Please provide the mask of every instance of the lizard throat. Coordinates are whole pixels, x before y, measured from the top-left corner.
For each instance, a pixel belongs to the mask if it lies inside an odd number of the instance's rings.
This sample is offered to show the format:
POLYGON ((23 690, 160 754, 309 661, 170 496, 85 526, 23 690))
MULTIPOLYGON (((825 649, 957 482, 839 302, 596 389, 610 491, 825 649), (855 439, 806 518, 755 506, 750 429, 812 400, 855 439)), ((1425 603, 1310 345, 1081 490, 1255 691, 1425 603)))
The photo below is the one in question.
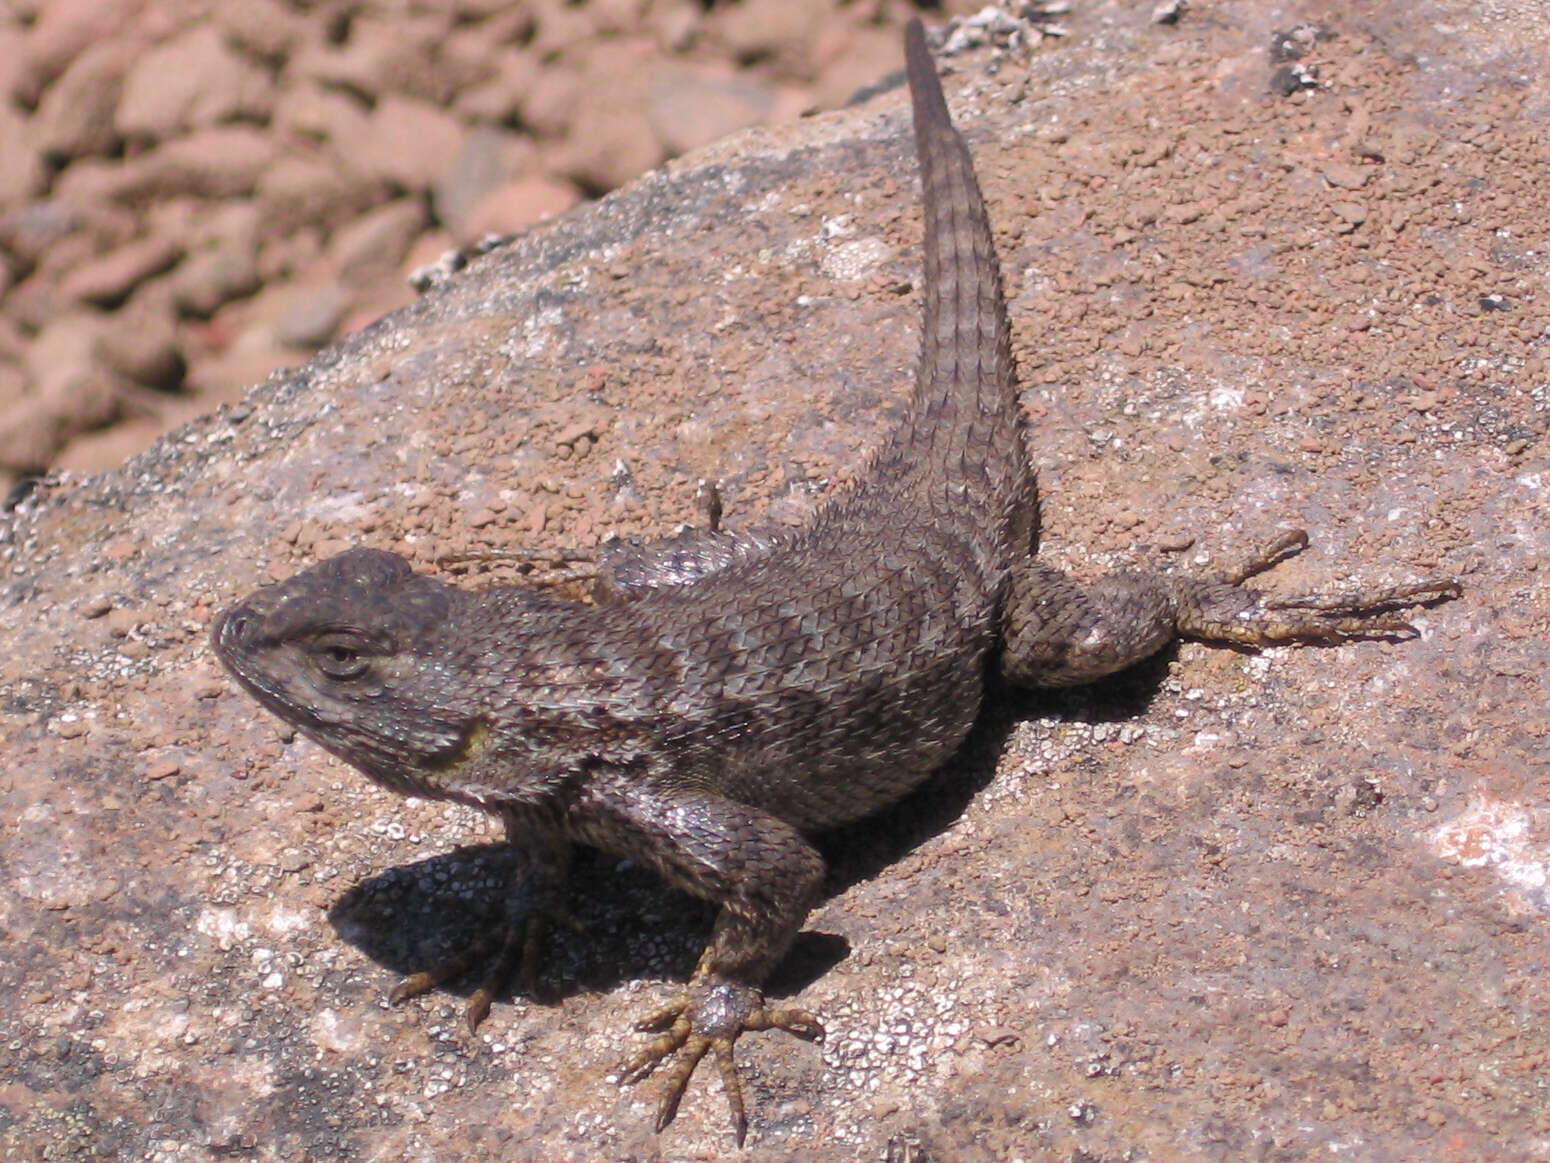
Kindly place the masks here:
POLYGON ((459 771, 478 762, 488 751, 492 743, 494 734, 488 723, 481 715, 471 720, 454 746, 433 758, 426 766, 439 773, 447 773, 459 771))

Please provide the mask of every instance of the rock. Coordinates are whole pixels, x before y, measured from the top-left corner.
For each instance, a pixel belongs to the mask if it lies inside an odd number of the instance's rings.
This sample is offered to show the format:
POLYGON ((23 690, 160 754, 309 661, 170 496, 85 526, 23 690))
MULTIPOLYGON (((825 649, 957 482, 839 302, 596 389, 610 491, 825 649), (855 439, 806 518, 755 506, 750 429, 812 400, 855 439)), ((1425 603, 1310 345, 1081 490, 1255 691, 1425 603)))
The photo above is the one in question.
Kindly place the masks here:
POLYGON ((447 31, 447 21, 436 15, 418 16, 396 13, 392 18, 362 14, 349 21, 347 37, 341 45, 311 43, 294 57, 289 68, 294 76, 321 82, 325 87, 350 91, 376 104, 389 96, 409 98, 434 106, 446 105, 460 86, 483 79, 478 73, 469 74, 454 61, 442 61, 436 47, 447 31))
POLYGON ((156 142, 189 130, 204 128, 240 118, 257 121, 267 120, 274 86, 267 74, 228 46, 220 29, 210 25, 197 25, 140 57, 125 77, 113 119, 120 134, 156 142))
POLYGON ((72 201, 56 199, 32 202, 0 214, 0 246, 26 268, 31 268, 52 248, 81 227, 83 216, 72 201))
POLYGON ((82 217, 74 204, 58 198, 51 198, 45 202, 31 202, 0 215, 0 246, 25 268, 32 268, 49 251, 81 227, 82 217))
POLYGON ((252 294, 261 284, 258 268, 258 248, 262 225, 259 207, 251 199, 225 204, 201 225, 192 244, 196 248, 184 260, 171 277, 174 301, 184 314, 207 318, 229 301, 252 294))
POLYGON ((460 19, 471 22, 483 21, 510 11, 511 7, 510 0, 456 0, 456 10, 460 19))
POLYGON ((251 294, 261 286, 255 253, 234 249, 212 249, 199 251, 181 263, 174 280, 176 305, 182 314, 195 317, 207 317, 213 314, 224 304, 251 294))
POLYGON ((488 80, 459 91, 452 107, 454 112, 467 123, 477 125, 503 126, 516 124, 520 119, 520 112, 533 86, 541 82, 541 64, 534 55, 523 49, 514 46, 494 59, 495 70, 488 80))
POLYGON ((21 401, 26 393, 26 376, 21 364, 10 357, 0 358, 0 412, 6 411, 21 401))
MULTIPOLYGON (((132 455, 144 451, 169 424, 169 416, 159 414, 155 417, 131 417, 106 429, 75 435, 66 441, 52 459, 52 467, 68 472, 91 473, 109 471, 121 465, 132 455)), ((183 419, 190 419, 202 406, 185 401, 182 408, 175 409, 183 419)))
POLYGON ((427 192, 452 169, 464 147, 465 129, 457 119, 431 103, 419 99, 390 94, 382 98, 368 118, 364 135, 357 140, 337 143, 346 166, 360 175, 403 191, 427 192))
POLYGON ((328 255, 340 278, 347 283, 360 285, 397 271, 426 219, 423 203, 417 198, 402 198, 376 208, 335 232, 329 243, 328 255))
POLYGON ((830 18, 830 0, 786 0, 777 4, 728 5, 717 9, 706 20, 705 35, 723 45, 733 59, 741 61, 773 61, 786 73, 796 76, 813 57, 809 45, 830 18))
POLYGON ((459 248, 464 245, 463 241, 453 237, 444 227, 434 226, 419 234, 405 257, 404 269, 412 273, 406 285, 414 285, 413 273, 423 268, 434 268, 451 254, 460 253, 459 248))
POLYGON ((108 203, 82 204, 76 229, 52 242, 38 254, 33 270, 60 281, 78 269, 117 249, 157 231, 151 215, 108 203))
POLYGON ((25 353, 23 364, 34 393, 45 394, 53 391, 56 382, 78 379, 95 366, 95 353, 99 338, 108 325, 107 317, 100 312, 76 308, 53 319, 37 334, 25 353))
POLYGON ((581 192, 571 184, 544 177, 531 177, 514 181, 487 194, 465 218, 458 238, 460 242, 469 243, 487 235, 508 235, 527 228, 544 219, 566 211, 582 200, 581 192))
POLYGON ((337 280, 330 279, 313 285, 299 285, 286 289, 283 296, 284 307, 275 322, 275 336, 280 343, 292 348, 314 350, 329 340, 334 334, 349 305, 349 294, 337 280))
POLYGON ((289 154, 278 159, 259 179, 255 200, 270 240, 283 240, 288 233, 309 229, 319 231, 331 229, 388 198, 386 184, 378 179, 362 175, 324 157, 289 154))
POLYGON ((111 326, 103 328, 96 343, 96 352, 104 364, 118 376, 141 385, 163 391, 172 391, 181 386, 186 372, 186 363, 179 340, 176 324, 177 310, 173 300, 173 291, 165 279, 143 286, 115 315, 111 326))
POLYGON ((290 84, 277 98, 273 111, 274 127, 281 132, 299 135, 316 141, 346 146, 362 138, 369 129, 368 107, 362 100, 347 93, 331 90, 311 79, 290 84))
POLYGON ((0 470, 15 474, 39 473, 47 468, 66 439, 64 420, 49 403, 35 397, 29 397, 0 411, 0 470))
POLYGON ((0 362, 11 361, 19 361, 27 342, 23 337, 21 330, 14 321, 4 314, 0 312, 0 362))
POLYGON ((123 28, 138 5, 125 3, 121 0, 47 0, 38 6, 37 18, 21 41, 11 92, 24 106, 36 106, 44 90, 60 76, 70 64, 101 42, 103 28, 123 28))
POLYGON ((468 132, 462 149, 453 164, 434 186, 433 201, 436 217, 459 237, 467 237, 469 232, 466 223, 469 213, 491 192, 507 185, 535 164, 537 151, 530 139, 492 127, 481 127, 468 132))
POLYGON ((54 369, 46 380, 38 385, 38 398, 59 420, 58 436, 61 442, 78 433, 107 425, 120 415, 121 400, 116 379, 104 364, 94 359, 81 359, 54 369))
POLYGON ((95 356, 97 340, 106 325, 102 314, 78 311, 53 319, 39 334, 24 355, 24 367, 30 388, 19 401, 0 413, 0 466, 11 471, 30 472, 45 467, 70 435, 108 423, 118 415, 119 399, 112 374, 95 356))
POLYGON ((32 132, 38 147, 51 159, 63 161, 112 151, 119 138, 112 119, 128 64, 123 45, 116 41, 106 41, 90 47, 43 93, 38 105, 32 132))
POLYGON ((321 230, 301 227, 292 233, 282 236, 270 235, 263 240, 259 251, 258 262, 260 277, 266 287, 273 282, 287 280, 312 267, 322 258, 324 247, 324 240, 321 230))
POLYGON ((23 87, 24 54, 27 35, 27 31, 18 24, 7 22, 0 25, 0 104, 8 108, 19 106, 34 107, 36 100, 36 93, 28 100, 23 100, 19 92, 23 87))
POLYGON ((5 313, 13 322, 37 329, 70 303, 61 286, 63 281, 103 262, 103 257, 136 240, 137 217, 125 210, 100 203, 83 203, 80 213, 67 199, 32 204, 0 218, 0 235, 15 261, 12 268, 19 281, 6 296, 5 313))
MULTIPOLYGON (((45 276, 35 275, 18 281, 7 293, 5 303, 7 316, 14 325, 34 332, 40 329, 63 309, 64 303, 58 292, 56 280, 45 276)), ((71 243, 81 243, 81 239, 72 239, 71 243)), ((91 253, 77 248, 78 253, 91 253)))
POLYGON ((6 102, 0 102, 0 206, 16 206, 33 198, 44 190, 49 174, 34 134, 36 121, 22 117, 6 102))
POLYGON ((221 4, 214 7, 211 16, 233 47, 278 66, 300 45, 315 34, 315 26, 300 12, 277 0, 244 0, 240 3, 221 4))
POLYGON ((275 143, 269 135, 249 126, 229 126, 198 131, 165 144, 147 154, 150 182, 135 187, 160 198, 185 193, 207 198, 228 198, 249 194, 256 188, 258 181, 269 169, 275 155, 275 143))
POLYGON ((87 302, 100 306, 113 306, 120 302, 145 279, 168 270, 183 256, 183 246, 175 239, 162 234, 133 242, 71 272, 60 285, 60 293, 66 299, 87 302))
POLYGON ((595 26, 591 13, 582 10, 580 6, 564 0, 533 0, 528 6, 531 13, 531 28, 525 39, 527 46, 540 60, 553 61, 562 54, 570 53, 594 39, 595 26))
POLYGON ((414 302, 419 296, 406 280, 395 282, 380 282, 373 284, 363 296, 354 298, 336 328, 336 335, 342 338, 373 324, 389 314, 414 302))
POLYGON ((233 403, 240 400, 249 386, 263 382, 275 370, 295 364, 298 358, 295 350, 282 345, 275 339, 272 326, 266 321, 245 329, 224 349, 197 353, 191 356, 185 384, 188 392, 209 403, 233 403))
POLYGON ((457 26, 437 37, 436 46, 437 71, 446 79, 449 90, 443 106, 455 105, 463 93, 485 86, 509 74, 506 63, 517 54, 521 46, 520 36, 513 30, 522 20, 521 5, 511 5, 508 13, 501 18, 457 26))
POLYGON ((775 106, 775 91, 769 84, 745 76, 725 64, 690 65, 671 62, 655 66, 648 82, 646 116, 658 142, 666 153, 678 155, 715 141, 739 129, 763 123, 775 106))
POLYGON ((782 119, 790 105, 804 102, 807 108, 829 109, 842 107, 855 98, 858 93, 890 76, 898 67, 896 38, 893 29, 881 27, 854 27, 837 23, 820 31, 814 47, 815 67, 820 70, 809 89, 795 95, 782 91, 779 97, 779 107, 770 120, 777 122, 782 119))
POLYGON ((249 126, 229 126, 203 130, 167 142, 126 161, 110 165, 98 162, 76 164, 61 174, 54 193, 81 201, 104 199, 126 201, 192 196, 204 198, 228 198, 252 194, 261 177, 270 173, 277 147, 270 135, 249 126))
POLYGON ((1363 203, 1346 200, 1342 200, 1332 203, 1330 208, 1341 221, 1337 229, 1340 233, 1346 233, 1354 230, 1366 221, 1368 214, 1367 207, 1363 203))
POLYGON ((1353 165, 1345 163, 1330 163, 1323 168, 1322 175, 1331 186, 1342 189, 1354 190, 1362 188, 1376 171, 1374 167, 1353 165))
POLYGON ((584 189, 611 190, 662 161, 665 155, 646 117, 647 98, 646 55, 643 45, 625 41, 606 41, 589 45, 561 70, 534 87, 522 110, 522 117, 541 137, 551 135, 563 138, 543 151, 554 172, 576 181, 584 189), (571 126, 588 126, 585 132, 571 130, 571 126))

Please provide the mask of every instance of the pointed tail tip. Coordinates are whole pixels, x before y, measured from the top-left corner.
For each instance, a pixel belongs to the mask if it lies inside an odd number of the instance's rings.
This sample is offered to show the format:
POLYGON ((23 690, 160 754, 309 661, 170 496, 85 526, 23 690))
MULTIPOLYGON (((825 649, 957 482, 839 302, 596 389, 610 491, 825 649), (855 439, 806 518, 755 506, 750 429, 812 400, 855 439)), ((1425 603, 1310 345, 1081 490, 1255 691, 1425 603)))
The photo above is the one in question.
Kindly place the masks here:
POLYGON ((917 18, 912 18, 904 27, 905 64, 917 131, 927 124, 951 123, 935 61, 928 47, 922 22, 917 18))

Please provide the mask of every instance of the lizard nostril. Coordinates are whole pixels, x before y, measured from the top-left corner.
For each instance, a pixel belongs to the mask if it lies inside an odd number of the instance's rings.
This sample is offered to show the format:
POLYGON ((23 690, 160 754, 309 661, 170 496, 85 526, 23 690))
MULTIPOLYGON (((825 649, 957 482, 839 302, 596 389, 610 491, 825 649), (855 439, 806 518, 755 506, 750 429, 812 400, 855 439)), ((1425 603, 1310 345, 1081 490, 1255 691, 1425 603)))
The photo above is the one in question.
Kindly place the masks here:
POLYGON ((221 622, 218 627, 217 636, 220 641, 227 642, 239 641, 245 636, 250 620, 249 616, 243 612, 232 611, 222 616, 221 622))

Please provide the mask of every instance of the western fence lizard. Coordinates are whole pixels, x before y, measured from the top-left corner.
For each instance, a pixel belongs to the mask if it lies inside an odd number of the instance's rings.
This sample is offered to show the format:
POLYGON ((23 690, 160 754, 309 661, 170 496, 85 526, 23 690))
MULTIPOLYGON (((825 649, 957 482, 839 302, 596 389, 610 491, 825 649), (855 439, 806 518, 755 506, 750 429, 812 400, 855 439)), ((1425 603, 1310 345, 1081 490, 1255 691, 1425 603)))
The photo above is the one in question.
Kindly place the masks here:
MULTIPOLYGON (((497 971, 468 1003, 471 1024, 483 1018, 501 971, 519 960, 531 976, 544 918, 559 913, 569 844, 580 842, 635 861, 721 908, 709 944, 679 999, 642 1025, 660 1032, 620 1069, 628 1082, 671 1060, 656 1125, 667 1126, 700 1059, 712 1053, 725 1086, 739 1144, 746 1131, 745 1104, 731 1049, 743 1031, 775 1028, 818 1039, 823 1028, 809 1012, 767 1005, 760 986, 787 950, 820 892, 826 867, 806 834, 863 816, 902 798, 951 756, 974 723, 991 673, 1031 687, 1087 682, 1143 659, 1180 634, 1243 645, 1415 634, 1392 610, 1456 597, 1458 585, 1446 580, 1348 598, 1274 598, 1239 584, 1306 542, 1300 531, 1283 535, 1242 566, 1211 578, 1132 571, 1083 587, 1033 558, 1036 500, 991 229, 966 146, 952 124, 919 22, 910 22, 904 42, 925 205, 924 318, 917 380, 903 421, 872 457, 856 486, 831 500, 798 532, 682 536, 602 563, 604 594, 592 604, 516 586, 470 591, 414 572, 400 556, 360 547, 238 602, 215 622, 213 648, 232 675, 267 708, 381 784, 402 793, 474 804, 498 815, 533 867, 537 906, 511 921, 497 971)), ((402 982, 395 998, 432 986, 467 961, 402 982)))

